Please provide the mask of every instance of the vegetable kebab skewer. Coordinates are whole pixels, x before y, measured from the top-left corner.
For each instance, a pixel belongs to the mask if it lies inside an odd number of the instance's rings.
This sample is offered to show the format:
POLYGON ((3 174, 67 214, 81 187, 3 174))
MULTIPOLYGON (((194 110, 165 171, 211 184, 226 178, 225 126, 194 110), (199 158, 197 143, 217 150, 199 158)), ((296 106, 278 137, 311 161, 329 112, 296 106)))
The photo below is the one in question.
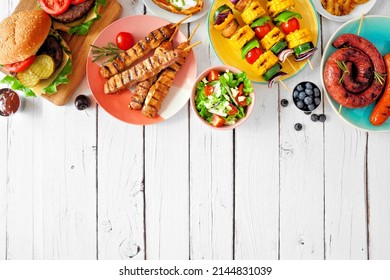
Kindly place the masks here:
POLYGON ((295 61, 302 61, 310 58, 314 54, 317 49, 314 45, 312 41, 312 34, 309 28, 300 28, 299 19, 303 18, 300 14, 289 10, 295 7, 295 0, 269 0, 267 3, 267 8, 269 13, 273 20, 276 25, 281 27, 281 29, 286 36, 286 40, 288 43, 288 47, 290 50, 286 52, 286 56, 294 53, 295 57, 295 61))
MULTIPOLYGON (((241 28, 230 7, 226 4, 218 7, 214 15, 214 28, 222 31, 222 36, 228 38, 230 44, 235 50, 240 51, 242 59, 245 58, 248 63, 253 65, 253 72, 262 77, 267 81, 269 81, 269 87, 271 87, 275 80, 286 73, 280 71, 282 67, 279 63, 278 58, 267 48, 265 48, 266 52, 261 49, 258 41, 255 37, 255 33, 249 25, 266 14, 266 10, 262 7, 258 1, 254 1, 250 2, 246 1, 246 3, 250 3, 246 7, 242 7, 242 18, 246 24, 241 28)), ((279 41, 280 37, 275 37, 264 40, 269 43, 264 45, 271 47, 279 41)), ((268 20, 266 16, 264 20, 268 20)))

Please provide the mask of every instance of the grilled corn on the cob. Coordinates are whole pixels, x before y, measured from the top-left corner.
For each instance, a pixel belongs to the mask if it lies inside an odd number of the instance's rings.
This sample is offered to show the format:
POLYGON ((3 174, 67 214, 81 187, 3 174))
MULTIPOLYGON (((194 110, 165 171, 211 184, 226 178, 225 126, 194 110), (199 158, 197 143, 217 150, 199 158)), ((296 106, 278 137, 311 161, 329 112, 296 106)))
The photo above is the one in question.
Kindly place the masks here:
POLYGON ((242 19, 245 23, 249 25, 250 24, 256 19, 261 17, 262 16, 266 13, 266 10, 262 7, 258 1, 254 0, 245 8, 241 15, 242 19))
POLYGON ((293 8, 295 5, 295 1, 293 0, 268 0, 267 5, 267 7, 269 14, 272 18, 274 17, 283 11, 289 8, 293 8))
POLYGON ((241 48, 255 36, 255 35, 254 31, 247 25, 245 25, 238 30, 236 32, 229 40, 229 41, 233 48, 237 50, 241 50, 241 48))
POLYGON ((286 36, 286 40, 288 43, 288 47, 292 49, 302 44, 313 41, 312 40, 312 35, 309 29, 308 28, 305 28, 294 31, 286 36))
POLYGON ((267 51, 261 55, 260 56, 254 63, 252 66, 252 69, 255 74, 261 76, 274 65, 279 62, 278 58, 275 54, 270 51, 267 51))
POLYGON ((274 45, 285 37, 284 33, 279 29, 280 28, 275 27, 269 32, 268 32, 260 42, 263 48, 267 51, 273 47, 274 45))

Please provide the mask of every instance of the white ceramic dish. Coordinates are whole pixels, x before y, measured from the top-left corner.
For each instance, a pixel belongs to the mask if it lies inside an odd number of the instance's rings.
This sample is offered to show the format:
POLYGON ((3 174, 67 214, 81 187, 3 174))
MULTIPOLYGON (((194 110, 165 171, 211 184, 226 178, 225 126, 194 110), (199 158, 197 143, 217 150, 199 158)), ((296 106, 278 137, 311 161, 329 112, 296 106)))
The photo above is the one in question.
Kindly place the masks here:
POLYGON ((361 17, 362 14, 366 15, 372 8, 375 4, 377 0, 369 0, 367 3, 363 4, 358 4, 352 12, 347 15, 343 16, 336 16, 331 14, 324 9, 321 3, 321 0, 312 0, 313 3, 318 13, 327 18, 334 21, 341 22, 345 22, 350 20, 354 18, 361 17))
MULTIPOLYGON (((159 7, 158 5, 154 4, 152 0, 143 0, 144 3, 148 10, 149 10, 153 13, 151 14, 158 16, 167 20, 170 22, 174 23, 179 21, 186 17, 186 15, 183 15, 172 13, 159 7)), ((211 3, 212 0, 204 0, 204 5, 201 11, 196 14, 195 14, 188 19, 183 22, 187 23, 195 21, 199 19, 205 15, 208 11, 210 7, 211 3)))

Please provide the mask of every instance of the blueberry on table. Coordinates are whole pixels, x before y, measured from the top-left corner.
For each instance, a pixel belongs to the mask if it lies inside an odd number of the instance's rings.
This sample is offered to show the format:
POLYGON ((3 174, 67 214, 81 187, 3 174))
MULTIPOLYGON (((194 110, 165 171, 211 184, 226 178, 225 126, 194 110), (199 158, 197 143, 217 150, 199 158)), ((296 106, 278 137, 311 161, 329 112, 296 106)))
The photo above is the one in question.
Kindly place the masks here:
POLYGON ((281 106, 283 107, 287 107, 289 103, 287 99, 282 99, 281 102, 281 106))
POLYGON ((322 114, 321 113, 318 117, 320 122, 325 122, 326 118, 326 115, 322 114))
POLYGON ((303 127, 301 123, 296 123, 294 126, 295 130, 298 131, 302 130, 303 127))
POLYGON ((319 116, 317 114, 313 114, 311 115, 311 119, 313 122, 317 122, 319 120, 319 116))
POLYGON ((90 98, 84 95, 81 95, 77 96, 74 103, 77 109, 80 110, 84 110, 90 106, 91 104, 90 98))

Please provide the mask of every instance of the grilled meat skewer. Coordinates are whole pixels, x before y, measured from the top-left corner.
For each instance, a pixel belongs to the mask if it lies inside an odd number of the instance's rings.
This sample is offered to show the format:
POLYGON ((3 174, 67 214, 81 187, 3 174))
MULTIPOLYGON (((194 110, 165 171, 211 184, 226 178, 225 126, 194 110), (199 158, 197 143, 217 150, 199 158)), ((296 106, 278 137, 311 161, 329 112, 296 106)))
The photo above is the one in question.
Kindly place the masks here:
POLYGON ((100 68, 100 73, 103 78, 109 78, 121 72, 132 64, 137 60, 145 56, 152 50, 156 48, 164 41, 170 38, 173 34, 175 30, 173 24, 169 24, 152 31, 143 39, 139 41, 131 48, 127 50, 122 52, 111 62, 104 65, 100 68))
MULTIPOLYGON (((177 73, 181 68, 185 62, 188 54, 189 50, 182 52, 178 60, 167 68, 163 70, 156 82, 151 87, 148 93, 141 111, 144 116, 151 118, 155 117, 158 111, 161 107, 162 102, 169 92, 177 73)), ((189 42, 185 42, 180 44, 177 49, 183 50, 189 46, 189 42)))
POLYGON ((183 50, 179 49, 175 49, 159 55, 157 56, 155 55, 140 62, 134 66, 127 70, 110 78, 104 85, 104 93, 106 94, 113 93, 117 92, 126 87, 130 87, 138 82, 146 80, 155 75, 175 62, 179 59, 183 52, 183 50))
MULTIPOLYGON (((139 82, 136 87, 134 93, 131 98, 130 105, 129 103, 129 108, 135 110, 141 110, 144 103, 146 97, 150 88, 156 80, 157 79, 157 75, 155 75, 147 80, 139 82)), ((154 55, 161 55, 164 53, 173 49, 173 46, 171 41, 164 41, 160 46, 155 49, 154 55)))

